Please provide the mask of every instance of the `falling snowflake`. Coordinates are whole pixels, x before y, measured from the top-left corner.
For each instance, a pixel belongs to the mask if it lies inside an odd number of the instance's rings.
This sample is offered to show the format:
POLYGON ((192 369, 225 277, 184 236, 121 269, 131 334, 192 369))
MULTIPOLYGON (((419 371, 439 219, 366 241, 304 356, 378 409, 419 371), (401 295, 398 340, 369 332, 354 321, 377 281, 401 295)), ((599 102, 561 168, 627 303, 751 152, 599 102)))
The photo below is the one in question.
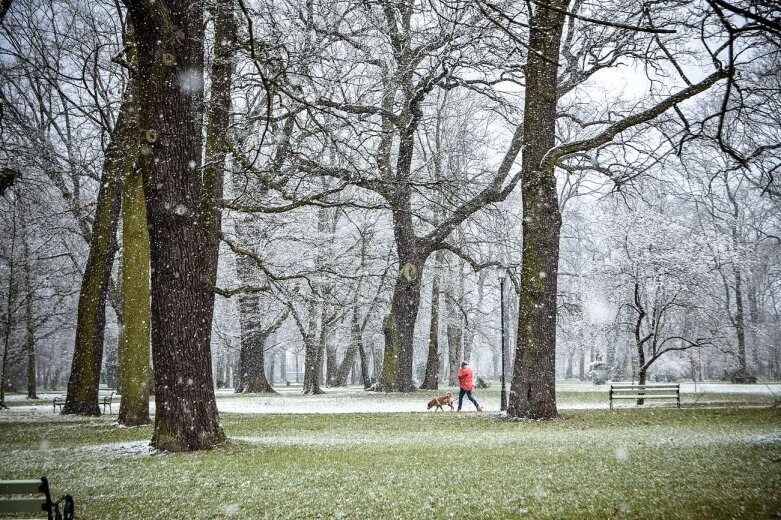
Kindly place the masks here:
POLYGON ((178 79, 180 88, 183 93, 190 95, 197 94, 203 90, 203 77, 201 71, 197 69, 186 69, 179 73, 178 79))

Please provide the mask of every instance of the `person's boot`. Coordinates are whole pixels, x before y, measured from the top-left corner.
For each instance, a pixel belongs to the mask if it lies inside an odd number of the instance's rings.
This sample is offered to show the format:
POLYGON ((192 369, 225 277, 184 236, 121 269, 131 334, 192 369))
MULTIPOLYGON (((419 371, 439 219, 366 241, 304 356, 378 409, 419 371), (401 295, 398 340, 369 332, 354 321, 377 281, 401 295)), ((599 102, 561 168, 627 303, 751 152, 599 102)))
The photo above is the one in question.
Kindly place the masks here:
POLYGON ((483 411, 482 407, 478 405, 476 408, 477 412, 481 412, 483 411))

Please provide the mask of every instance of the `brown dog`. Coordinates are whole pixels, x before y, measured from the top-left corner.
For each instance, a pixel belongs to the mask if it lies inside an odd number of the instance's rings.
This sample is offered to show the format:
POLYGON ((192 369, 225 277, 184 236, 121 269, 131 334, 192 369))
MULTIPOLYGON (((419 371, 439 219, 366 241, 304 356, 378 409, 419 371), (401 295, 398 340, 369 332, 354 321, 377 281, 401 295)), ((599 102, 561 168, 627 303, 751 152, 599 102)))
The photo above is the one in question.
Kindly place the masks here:
POLYGON ((450 406, 452 412, 453 408, 454 410, 452 395, 449 391, 446 395, 437 397, 428 402, 428 406, 427 409, 431 409, 432 407, 436 407, 435 412, 437 408, 438 409, 444 411, 443 406, 446 405, 450 406))

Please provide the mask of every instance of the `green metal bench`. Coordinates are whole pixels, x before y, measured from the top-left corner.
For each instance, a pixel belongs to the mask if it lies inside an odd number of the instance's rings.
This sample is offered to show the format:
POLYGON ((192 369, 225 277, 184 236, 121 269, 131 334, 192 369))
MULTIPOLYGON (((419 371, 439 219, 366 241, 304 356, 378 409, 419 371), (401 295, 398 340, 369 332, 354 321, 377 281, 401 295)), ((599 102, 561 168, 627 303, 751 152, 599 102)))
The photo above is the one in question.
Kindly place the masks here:
POLYGON ((613 410, 613 400, 629 399, 638 400, 638 404, 642 404, 641 400, 650 399, 676 399, 677 408, 680 408, 680 385, 676 383, 674 384, 660 384, 646 385, 624 384, 611 384, 609 393, 610 403, 610 409, 613 410))
POLYGON ((36 480, 0 480, 0 514, 11 513, 31 513, 46 514, 49 520, 72 520, 74 516, 74 504, 71 495, 64 495, 56 501, 52 501, 47 478, 42 477, 36 480))
MULTIPOLYGON (((104 415, 106 412, 107 407, 110 415, 112 413, 112 402, 115 395, 115 389, 108 387, 99 387, 98 402, 99 406, 102 406, 104 415)), ((53 397, 53 410, 56 414, 58 407, 62 408, 68 396, 62 395, 53 397)))

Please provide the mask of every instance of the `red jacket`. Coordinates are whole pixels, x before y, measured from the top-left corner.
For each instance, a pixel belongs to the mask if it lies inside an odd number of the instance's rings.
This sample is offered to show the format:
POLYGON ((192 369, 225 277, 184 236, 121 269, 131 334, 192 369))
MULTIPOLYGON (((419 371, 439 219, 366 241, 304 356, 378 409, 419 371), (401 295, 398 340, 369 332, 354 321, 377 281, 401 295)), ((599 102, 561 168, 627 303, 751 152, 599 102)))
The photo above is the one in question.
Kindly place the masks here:
POLYGON ((473 373, 471 369, 467 366, 459 369, 457 374, 459 382, 459 385, 461 389, 469 392, 473 391, 474 387, 473 382, 473 373))

